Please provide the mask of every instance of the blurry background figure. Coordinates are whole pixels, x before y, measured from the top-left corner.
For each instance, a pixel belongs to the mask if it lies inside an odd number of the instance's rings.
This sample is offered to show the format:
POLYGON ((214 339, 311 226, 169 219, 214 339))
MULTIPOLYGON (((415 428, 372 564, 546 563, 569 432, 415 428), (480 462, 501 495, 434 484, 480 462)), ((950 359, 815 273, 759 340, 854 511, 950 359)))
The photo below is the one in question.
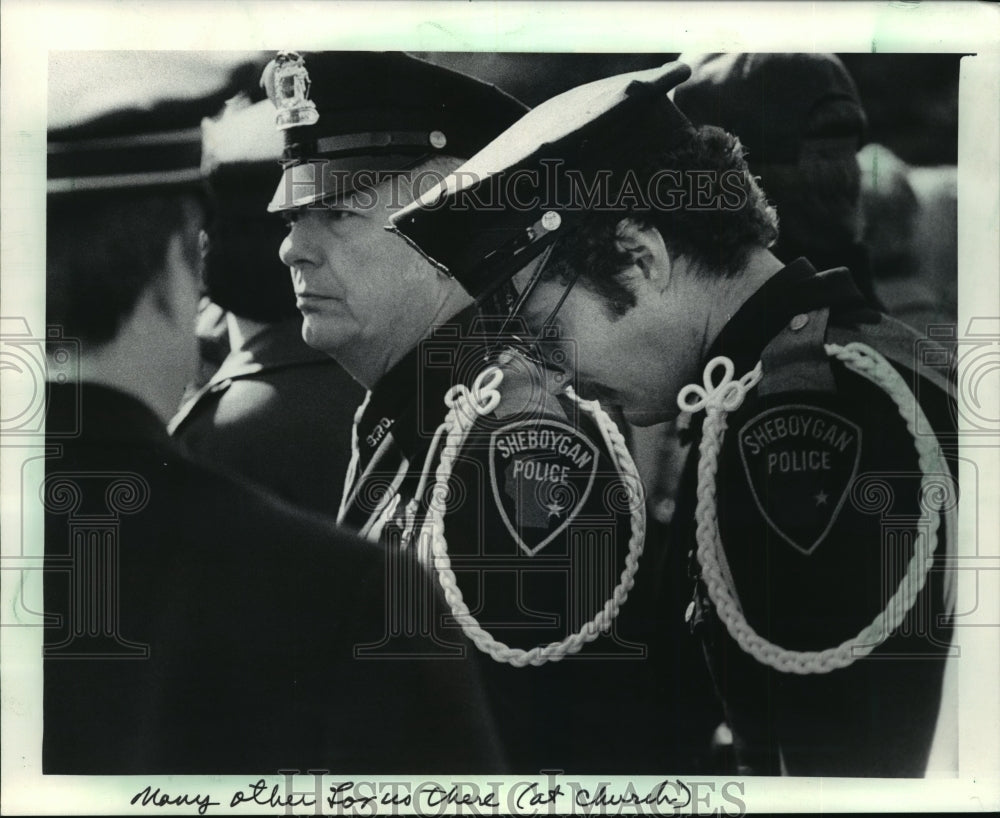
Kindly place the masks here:
POLYGON ((335 361, 307 346, 301 338, 302 317, 297 309, 288 271, 277 256, 286 228, 279 218, 265 212, 280 170, 282 141, 274 126, 274 108, 267 100, 253 104, 246 98, 237 98, 215 119, 203 122, 203 167, 207 180, 209 215, 202 241, 203 277, 209 304, 201 313, 202 358, 213 348, 213 319, 218 309, 226 310, 225 324, 230 352, 218 369, 182 407, 171 423, 172 435, 193 455, 256 481, 291 502, 332 515, 337 511, 351 450, 350 434, 354 409, 363 397, 363 390, 335 361))
MULTIPOLYGON (((912 169, 885 146, 870 143, 857 155, 862 174, 862 206, 865 243, 869 249, 875 293, 890 315, 908 324, 922 334, 926 334, 929 326, 955 323, 954 300, 949 310, 949 293, 944 291, 942 281, 949 277, 947 266, 942 277, 934 276, 933 268, 947 253, 948 219, 930 208, 922 208, 910 180, 912 169), (923 262, 926 255, 931 265, 923 262), (934 252, 939 247, 945 252, 934 252)), ((955 277, 953 264, 950 278, 955 277)), ((954 234, 950 242, 954 246, 954 234)))
POLYGON ((867 120, 855 83, 838 57, 832 54, 795 54, 681 54, 679 59, 692 67, 692 77, 675 89, 674 100, 696 125, 714 124, 738 136, 745 147, 750 171, 760 177, 769 201, 776 207, 780 220, 778 241, 771 251, 786 264, 804 254, 818 270, 847 266, 865 297, 872 297, 867 257, 860 242, 860 173, 855 156, 865 140, 867 120))
POLYGON ((910 165, 908 179, 917 199, 918 205, 914 239, 916 259, 921 279, 940 298, 939 309, 944 312, 949 323, 957 322, 958 285, 957 204, 957 168, 954 164, 928 167, 915 167, 910 165))

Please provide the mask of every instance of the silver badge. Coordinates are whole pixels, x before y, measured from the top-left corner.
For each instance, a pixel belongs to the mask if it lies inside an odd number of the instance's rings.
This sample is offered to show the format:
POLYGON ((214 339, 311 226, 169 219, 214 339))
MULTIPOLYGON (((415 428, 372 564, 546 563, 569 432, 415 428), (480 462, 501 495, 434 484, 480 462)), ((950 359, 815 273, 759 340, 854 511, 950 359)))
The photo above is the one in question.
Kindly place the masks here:
POLYGON ((268 85, 269 96, 277 109, 276 120, 276 127, 280 130, 315 124, 320 119, 315 103, 308 99, 311 82, 302 57, 297 52, 279 52, 273 63, 273 74, 268 85))

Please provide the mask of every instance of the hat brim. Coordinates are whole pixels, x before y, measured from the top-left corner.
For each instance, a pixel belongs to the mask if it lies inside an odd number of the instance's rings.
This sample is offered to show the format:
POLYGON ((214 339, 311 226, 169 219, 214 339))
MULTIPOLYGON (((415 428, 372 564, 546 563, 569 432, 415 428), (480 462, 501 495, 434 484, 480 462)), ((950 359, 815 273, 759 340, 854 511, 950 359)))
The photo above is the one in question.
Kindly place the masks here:
POLYGON ((357 191, 373 189, 393 176, 411 169, 424 161, 428 154, 386 154, 377 156, 369 155, 330 159, 316 158, 285 167, 267 209, 270 214, 325 203, 338 201, 357 191))

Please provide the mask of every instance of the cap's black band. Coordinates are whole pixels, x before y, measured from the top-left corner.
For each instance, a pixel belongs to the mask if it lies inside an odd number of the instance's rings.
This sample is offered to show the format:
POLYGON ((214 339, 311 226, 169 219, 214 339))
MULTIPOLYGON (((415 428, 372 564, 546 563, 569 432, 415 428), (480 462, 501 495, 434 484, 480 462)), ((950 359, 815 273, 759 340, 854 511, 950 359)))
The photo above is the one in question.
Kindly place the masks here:
POLYGON ((48 146, 48 192, 110 189, 126 187, 197 182, 199 177, 201 157, 201 130, 196 128, 177 131, 137 134, 121 137, 93 139, 73 142, 50 142, 48 146))
POLYGON ((382 153, 405 154, 423 154, 442 149, 448 143, 441 131, 384 131, 347 134, 325 137, 309 142, 289 142, 284 151, 283 158, 284 162, 296 162, 306 159, 331 159, 344 157, 378 155, 382 153), (440 138, 435 141, 434 134, 441 134, 440 138))
POLYGON ((446 142, 442 141, 436 147, 431 138, 431 132, 421 131, 384 131, 366 133, 346 134, 318 139, 315 144, 317 156, 336 155, 361 151, 366 152, 373 148, 391 148, 398 152, 403 149, 418 149, 425 152, 429 147, 443 148, 446 142))

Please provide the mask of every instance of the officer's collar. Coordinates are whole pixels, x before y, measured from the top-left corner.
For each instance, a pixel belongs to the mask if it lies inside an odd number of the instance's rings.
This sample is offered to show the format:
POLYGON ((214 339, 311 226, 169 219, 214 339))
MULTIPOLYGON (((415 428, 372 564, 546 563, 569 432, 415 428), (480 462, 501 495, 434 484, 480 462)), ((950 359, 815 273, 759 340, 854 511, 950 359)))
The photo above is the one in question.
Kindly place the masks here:
POLYGON ((445 355, 431 360, 423 358, 434 355, 439 340, 442 345, 468 343, 468 332, 477 314, 476 306, 470 306, 447 321, 448 333, 441 333, 437 327, 434 335, 411 350, 383 376, 373 389, 367 405, 358 424, 358 442, 362 464, 369 459, 389 431, 403 453, 411 460, 428 446, 445 413, 444 395, 455 382, 457 373, 445 355))
POLYGON ((738 374, 747 371, 756 364, 764 348, 796 314, 809 312, 823 307, 839 308, 868 306, 857 288, 848 269, 841 267, 818 273, 806 258, 798 258, 780 270, 753 293, 727 323, 712 344, 704 362, 722 354, 733 360, 738 374))

